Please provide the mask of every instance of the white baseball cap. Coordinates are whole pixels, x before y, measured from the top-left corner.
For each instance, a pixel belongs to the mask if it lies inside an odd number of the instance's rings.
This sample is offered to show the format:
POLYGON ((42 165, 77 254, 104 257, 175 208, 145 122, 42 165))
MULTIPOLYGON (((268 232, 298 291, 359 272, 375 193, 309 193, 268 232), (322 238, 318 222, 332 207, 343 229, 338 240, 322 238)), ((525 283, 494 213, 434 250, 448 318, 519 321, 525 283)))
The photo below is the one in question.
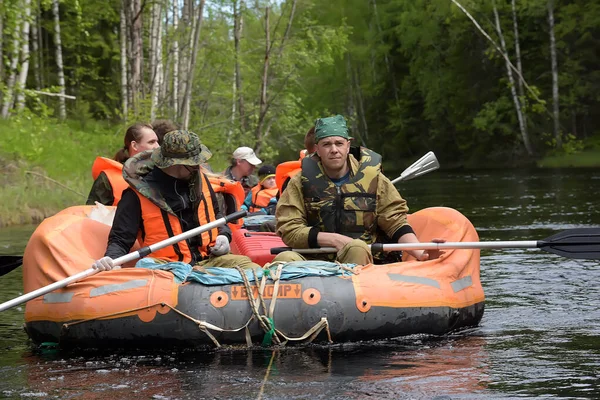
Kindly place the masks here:
POLYGON ((258 158, 256 156, 252 148, 248 147, 238 147, 233 153, 233 158, 235 159, 248 161, 251 164, 255 166, 262 163, 262 161, 258 158))

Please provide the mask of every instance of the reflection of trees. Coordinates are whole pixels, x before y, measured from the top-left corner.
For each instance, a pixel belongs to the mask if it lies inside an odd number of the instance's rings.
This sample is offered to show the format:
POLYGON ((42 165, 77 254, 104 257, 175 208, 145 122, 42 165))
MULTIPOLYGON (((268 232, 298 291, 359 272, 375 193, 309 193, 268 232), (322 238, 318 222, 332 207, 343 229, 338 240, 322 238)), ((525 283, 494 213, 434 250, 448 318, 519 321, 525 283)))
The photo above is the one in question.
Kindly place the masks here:
POLYGON ((308 346, 275 350, 258 348, 249 350, 233 348, 207 352, 190 351, 149 354, 74 355, 58 354, 48 357, 31 357, 26 360, 28 392, 46 393, 47 397, 92 399, 145 398, 191 399, 202 398, 359 398, 367 396, 382 398, 397 398, 399 393, 415 397, 469 393, 475 393, 486 389, 487 374, 481 367, 488 364, 484 337, 462 336, 455 338, 403 339, 399 341, 372 342, 325 346, 308 346))

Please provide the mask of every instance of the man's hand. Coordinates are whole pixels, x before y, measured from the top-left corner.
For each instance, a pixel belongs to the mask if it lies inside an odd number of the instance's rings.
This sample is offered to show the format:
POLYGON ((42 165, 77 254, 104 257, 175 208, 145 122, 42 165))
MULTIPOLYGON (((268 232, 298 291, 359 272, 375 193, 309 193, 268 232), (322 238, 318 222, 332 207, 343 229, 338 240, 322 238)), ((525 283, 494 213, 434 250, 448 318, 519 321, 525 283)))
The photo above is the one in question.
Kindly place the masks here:
POLYGON ((227 236, 223 235, 218 235, 215 241, 215 245, 210 248, 210 251, 212 255, 217 256, 221 256, 229 253, 230 251, 230 245, 227 236))
POLYGON ((115 266, 112 258, 107 256, 95 261, 92 265, 92 268, 96 269, 100 271, 108 271, 114 268, 115 268, 115 266))
MULTIPOLYGON (((423 251, 419 256, 415 255, 418 261, 425 261, 434 259, 438 258, 445 253, 441 250, 433 249, 435 250, 427 250, 423 251)), ((446 242, 446 239, 435 238, 430 241, 433 243, 442 243, 446 242)))
POLYGON ((338 252, 342 249, 345 245, 353 240, 351 237, 345 236, 337 233, 319 232, 317 238, 318 243, 322 247, 335 247, 338 252))

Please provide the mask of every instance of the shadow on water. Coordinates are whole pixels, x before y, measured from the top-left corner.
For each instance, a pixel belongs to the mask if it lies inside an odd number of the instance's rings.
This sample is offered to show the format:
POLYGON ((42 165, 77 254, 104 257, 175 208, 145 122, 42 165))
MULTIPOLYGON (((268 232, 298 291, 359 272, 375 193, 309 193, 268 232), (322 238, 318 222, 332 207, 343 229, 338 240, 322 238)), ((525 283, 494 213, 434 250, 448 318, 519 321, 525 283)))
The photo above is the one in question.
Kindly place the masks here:
MULTIPOLYGON (((478 328, 442 337, 414 337, 385 341, 280 349, 224 350, 201 352, 38 353, 30 348, 23 330, 23 306, 0 314, 0 397, 13 398, 107 399, 113 398, 169 399, 225 398, 360 399, 434 399, 597 398, 600 391, 600 287, 598 283, 600 264, 597 260, 571 260, 535 249, 506 249, 481 251, 481 278, 486 294, 486 311, 478 328)), ((452 172, 437 171, 397 186, 413 211, 430 206, 449 206, 464 213, 477 228, 481 240, 539 240, 563 230, 579 227, 600 227, 600 170, 540 171, 506 171, 452 172)), ((19 269, 0 278, 0 302, 22 293, 21 273, 19 269)), ((25 242, 11 239, 16 233, 0 231, 0 245, 10 246, 9 255, 24 247, 25 242)))

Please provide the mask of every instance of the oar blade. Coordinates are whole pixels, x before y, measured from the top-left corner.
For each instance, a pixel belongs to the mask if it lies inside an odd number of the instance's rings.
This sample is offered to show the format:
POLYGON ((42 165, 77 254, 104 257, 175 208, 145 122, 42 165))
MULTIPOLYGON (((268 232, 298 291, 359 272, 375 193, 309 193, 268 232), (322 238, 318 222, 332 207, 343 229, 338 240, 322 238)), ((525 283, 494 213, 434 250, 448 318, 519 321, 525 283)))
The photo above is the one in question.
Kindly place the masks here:
POLYGON ((567 258, 578 259, 600 259, 600 228, 577 228, 560 232, 539 242, 538 247, 544 250, 567 258))
POLYGON ((412 179, 438 169, 440 165, 434 153, 430 151, 402 172, 401 176, 393 180, 392 183, 394 184, 398 182, 407 180, 412 179))
POLYGON ((23 260, 22 256, 0 255, 0 276, 4 275, 8 273, 22 265, 23 260))

